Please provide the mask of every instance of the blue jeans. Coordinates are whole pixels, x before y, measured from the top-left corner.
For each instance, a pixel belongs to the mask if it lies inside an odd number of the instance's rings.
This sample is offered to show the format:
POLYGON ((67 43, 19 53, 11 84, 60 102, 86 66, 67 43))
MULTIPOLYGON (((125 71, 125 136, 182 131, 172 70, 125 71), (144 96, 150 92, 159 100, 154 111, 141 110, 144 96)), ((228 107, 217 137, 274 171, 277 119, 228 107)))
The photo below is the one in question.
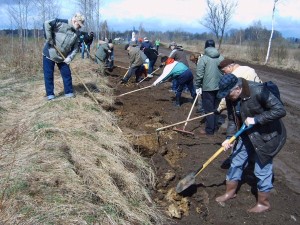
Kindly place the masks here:
POLYGON ((257 187, 258 191, 263 192, 269 192, 273 188, 272 179, 273 173, 273 169, 272 160, 264 165, 261 164, 255 151, 252 144, 247 136, 242 135, 238 140, 236 145, 231 156, 231 164, 226 176, 226 181, 240 181, 242 176, 243 170, 248 164, 249 155, 254 154, 255 165, 254 166, 254 173, 258 180, 257 187))
POLYGON ((193 82, 193 75, 190 69, 188 69, 179 76, 178 76, 176 80, 178 87, 177 86, 176 97, 176 102, 178 102, 179 103, 182 92, 185 85, 187 86, 193 99, 196 97, 196 93, 193 82))
POLYGON ((46 93, 47 96, 54 95, 54 70, 55 64, 57 64, 57 65, 59 69, 63 80, 64 90, 65 94, 69 94, 73 93, 72 79, 71 72, 69 65, 63 62, 62 63, 55 63, 55 62, 51 60, 44 56, 43 57, 43 65, 44 77, 46 93))
MULTIPOLYGON (((214 91, 203 91, 202 94, 202 104, 204 111, 206 114, 214 111, 218 107, 220 100, 216 97, 218 92, 218 90, 214 91)), ((206 117, 206 123, 205 132, 210 135, 213 135, 214 133, 217 129, 218 123, 217 125, 218 116, 214 114, 213 114, 206 117)))
POLYGON ((90 45, 86 45, 86 47, 84 43, 82 43, 81 46, 81 56, 83 60, 84 58, 85 49, 87 49, 87 58, 89 58, 90 49, 90 45))
POLYGON ((153 71, 153 69, 157 59, 153 60, 149 60, 149 63, 148 74, 151 74, 153 71))

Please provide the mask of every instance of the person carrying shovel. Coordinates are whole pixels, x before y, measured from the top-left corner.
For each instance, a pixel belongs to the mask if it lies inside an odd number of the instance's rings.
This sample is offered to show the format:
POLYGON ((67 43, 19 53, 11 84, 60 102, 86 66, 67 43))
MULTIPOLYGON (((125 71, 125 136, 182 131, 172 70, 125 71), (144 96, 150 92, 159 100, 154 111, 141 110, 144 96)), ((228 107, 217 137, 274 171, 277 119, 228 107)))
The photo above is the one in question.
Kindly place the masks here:
POLYGON ((253 126, 245 132, 241 134, 234 145, 230 144, 229 140, 225 140, 222 144, 225 151, 233 147, 233 151, 231 157, 231 164, 226 176, 226 192, 222 195, 216 198, 216 201, 222 205, 227 201, 236 197, 236 191, 244 169, 247 165, 250 155, 254 154, 254 173, 257 179, 257 202, 255 206, 248 210, 248 212, 258 213, 266 211, 270 209, 270 201, 269 203, 270 192, 273 187, 272 181, 273 173, 273 159, 282 148, 286 140, 286 131, 283 123, 280 119, 286 115, 284 107, 280 100, 267 89, 263 84, 245 80, 244 78, 238 78, 232 74, 227 74, 221 78, 217 95, 218 99, 226 98, 228 117, 227 138, 232 137, 244 122, 248 126, 253 126))
POLYGON ((178 84, 178 86, 176 94, 175 106, 180 106, 180 101, 182 92, 185 85, 187 85, 188 88, 193 99, 193 101, 196 97, 196 93, 193 82, 193 75, 191 71, 184 63, 175 61, 175 60, 164 55, 161 59, 162 66, 165 66, 163 72, 152 85, 155 86, 158 84, 168 80, 171 79, 171 80, 176 79, 178 84))
POLYGON ((77 12, 70 20, 62 19, 56 19, 45 21, 44 26, 44 32, 45 42, 43 50, 43 66, 45 86, 47 98, 49 100, 55 99, 54 88, 54 69, 56 63, 61 74, 63 80, 65 96, 68 97, 74 97, 73 91, 71 71, 69 65, 74 58, 78 50, 78 38, 77 31, 84 25, 85 19, 83 15, 77 12))

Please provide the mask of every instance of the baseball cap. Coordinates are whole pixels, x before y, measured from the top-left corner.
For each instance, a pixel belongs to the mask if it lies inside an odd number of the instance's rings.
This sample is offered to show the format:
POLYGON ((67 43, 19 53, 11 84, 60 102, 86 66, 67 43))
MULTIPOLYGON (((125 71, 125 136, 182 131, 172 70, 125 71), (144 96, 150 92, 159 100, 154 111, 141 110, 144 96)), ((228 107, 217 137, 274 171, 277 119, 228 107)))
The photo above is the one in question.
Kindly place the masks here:
POLYGON ((221 99, 224 98, 229 95, 231 89, 235 87, 238 81, 238 79, 235 75, 231 74, 226 74, 228 75, 223 75, 219 82, 219 90, 217 94, 217 98, 221 99))

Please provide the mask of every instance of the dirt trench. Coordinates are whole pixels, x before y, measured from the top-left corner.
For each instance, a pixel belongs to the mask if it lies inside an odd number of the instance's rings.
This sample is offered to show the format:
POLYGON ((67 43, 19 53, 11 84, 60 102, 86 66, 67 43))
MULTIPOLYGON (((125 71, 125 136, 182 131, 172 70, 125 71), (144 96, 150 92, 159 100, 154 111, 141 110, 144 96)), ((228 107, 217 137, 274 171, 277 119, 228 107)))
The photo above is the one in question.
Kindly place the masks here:
MULTIPOLYGON (((300 123, 299 118, 299 99, 295 98, 299 95, 300 74, 256 65, 251 65, 263 80, 273 80, 278 84, 287 110, 287 115, 284 120, 288 133, 288 139, 286 144, 274 161, 275 173, 274 188, 271 199, 272 211, 257 215, 249 214, 246 210, 255 204, 256 180, 250 169, 245 172, 236 198, 221 206, 214 201, 215 197, 223 193, 225 189, 225 181, 226 170, 220 168, 221 162, 227 157, 227 153, 223 153, 206 168, 196 179, 195 184, 179 195, 174 191, 179 180, 202 165, 220 146, 225 137, 226 124, 222 125, 217 134, 211 137, 201 136, 199 132, 205 125, 199 120, 191 121, 186 125, 186 130, 194 132, 194 136, 173 131, 172 127, 156 133, 157 128, 185 120, 192 106, 191 96, 187 93, 183 93, 183 103, 180 108, 173 106, 174 94, 169 91, 171 83, 167 82, 161 85, 116 98, 115 105, 112 109, 119 119, 118 124, 137 152, 138 151, 152 164, 156 171, 157 179, 156 189, 152 190, 152 196, 155 201, 170 218, 169 224, 265 224, 299 224, 300 216, 299 206, 300 180, 299 175, 300 169, 299 164, 300 154, 298 150, 299 141, 298 136, 300 123)), ((116 96, 126 92, 151 85, 161 72, 157 72, 152 80, 146 80, 137 86, 132 78, 127 85, 118 85, 120 80, 127 71, 122 68, 117 67, 109 74, 110 86, 114 87, 116 96)), ((128 67, 128 56, 122 45, 116 45, 115 50, 115 66, 128 67)), ((170 50, 162 48, 161 53, 167 55, 170 50)), ((194 108, 191 117, 199 116, 194 108)), ((195 74, 195 66, 190 62, 191 68, 195 74)), ((176 127, 181 129, 183 124, 176 127)), ((226 118, 226 111, 222 114, 226 118)), ((160 65, 157 61, 156 66, 160 65)))

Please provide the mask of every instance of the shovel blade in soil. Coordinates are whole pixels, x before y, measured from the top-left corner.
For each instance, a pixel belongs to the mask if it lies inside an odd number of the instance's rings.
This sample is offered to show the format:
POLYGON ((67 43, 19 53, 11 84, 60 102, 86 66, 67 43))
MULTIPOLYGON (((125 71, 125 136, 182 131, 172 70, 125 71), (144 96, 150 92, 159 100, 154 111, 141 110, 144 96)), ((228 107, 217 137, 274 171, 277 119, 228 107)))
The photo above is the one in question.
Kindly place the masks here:
POLYGON ((195 173, 190 173, 190 174, 186 176, 186 177, 179 181, 176 187, 176 192, 179 193, 180 193, 195 183, 195 173))

